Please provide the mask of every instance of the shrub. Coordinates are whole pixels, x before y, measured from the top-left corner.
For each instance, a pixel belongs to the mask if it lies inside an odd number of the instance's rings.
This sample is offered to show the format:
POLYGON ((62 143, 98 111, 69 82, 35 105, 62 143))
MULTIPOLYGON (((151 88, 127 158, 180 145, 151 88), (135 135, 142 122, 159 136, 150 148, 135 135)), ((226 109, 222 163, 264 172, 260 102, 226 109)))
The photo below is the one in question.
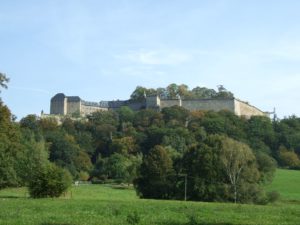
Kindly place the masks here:
POLYGON ((69 172, 55 165, 55 164, 50 163, 45 166, 41 167, 38 171, 36 171, 29 182, 29 187, 28 185, 30 196, 34 198, 35 198, 58 197, 69 188, 72 182, 72 180, 71 176, 69 172))
POLYGON ((278 201, 280 197, 280 194, 276 191, 272 191, 267 193, 268 202, 271 203, 278 201))
POLYGON ((87 181, 89 178, 89 174, 85 171, 80 171, 78 175, 79 180, 82 181, 87 181))

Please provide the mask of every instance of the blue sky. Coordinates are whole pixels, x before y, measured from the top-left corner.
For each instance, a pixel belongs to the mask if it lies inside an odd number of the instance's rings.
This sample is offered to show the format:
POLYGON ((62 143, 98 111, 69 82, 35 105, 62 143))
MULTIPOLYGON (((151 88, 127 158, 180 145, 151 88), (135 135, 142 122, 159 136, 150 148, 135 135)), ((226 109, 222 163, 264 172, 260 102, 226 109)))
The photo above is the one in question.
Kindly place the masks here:
POLYGON ((0 71, 10 77, 9 89, 2 91, 1 97, 19 119, 29 114, 39 114, 41 110, 49 112, 50 98, 58 92, 63 92, 67 95, 77 95, 86 100, 94 101, 120 99, 128 99, 130 95, 137 85, 154 88, 166 86, 171 83, 186 84, 190 87, 203 86, 216 89, 217 85, 222 84, 239 98, 265 111, 271 111, 276 107, 279 118, 295 114, 300 117, 300 25, 300 1, 296 0, 178 0, 48 0, 7 1, 0 0, 0 71))

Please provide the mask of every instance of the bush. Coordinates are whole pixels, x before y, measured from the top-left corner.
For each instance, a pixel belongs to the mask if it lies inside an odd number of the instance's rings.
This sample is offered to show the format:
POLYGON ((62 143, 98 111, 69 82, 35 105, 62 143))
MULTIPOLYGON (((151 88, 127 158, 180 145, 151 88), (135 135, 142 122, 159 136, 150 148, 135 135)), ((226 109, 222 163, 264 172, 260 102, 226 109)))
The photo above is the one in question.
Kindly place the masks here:
POLYGON ((50 163, 45 166, 41 167, 38 171, 36 171, 29 182, 29 187, 28 185, 30 196, 34 198, 59 197, 62 193, 63 193, 71 186, 72 180, 71 176, 69 172, 55 165, 55 164, 50 163))
POLYGON ((88 181, 89 177, 89 174, 85 171, 80 171, 78 175, 79 180, 82 181, 88 181))
POLYGON ((276 191, 272 191, 267 193, 268 202, 271 203, 278 201, 280 197, 280 194, 276 191))

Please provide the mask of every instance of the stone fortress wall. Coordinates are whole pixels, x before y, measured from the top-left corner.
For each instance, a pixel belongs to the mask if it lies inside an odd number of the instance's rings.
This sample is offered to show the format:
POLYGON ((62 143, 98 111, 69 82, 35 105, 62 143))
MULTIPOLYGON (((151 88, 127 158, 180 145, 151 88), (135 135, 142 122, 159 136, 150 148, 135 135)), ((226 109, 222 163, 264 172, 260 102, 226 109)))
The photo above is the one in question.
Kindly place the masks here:
POLYGON ((102 105, 99 103, 83 101, 80 97, 76 96, 66 96, 62 93, 59 93, 54 96, 51 100, 50 107, 50 114, 53 115, 73 115, 71 114, 87 115, 100 110, 104 111, 108 110, 108 106, 107 108, 106 105, 102 105))
POLYGON ((136 111, 147 108, 150 109, 160 110, 166 107, 177 106, 181 106, 185 108, 190 111, 202 110, 205 111, 217 111, 226 110, 231 112, 239 116, 243 116, 249 118, 252 116, 268 116, 268 114, 251 105, 248 103, 235 98, 225 99, 206 99, 188 100, 177 98, 179 99, 164 99, 157 96, 148 96, 142 101, 138 102, 134 102, 129 100, 123 101, 118 100, 116 101, 112 101, 90 102, 82 100, 79 96, 66 96, 60 92, 54 96, 51 100, 50 110, 50 114, 59 115, 71 115, 75 113, 79 114, 83 116, 90 114, 96 111, 116 110, 123 106, 127 106, 136 111))

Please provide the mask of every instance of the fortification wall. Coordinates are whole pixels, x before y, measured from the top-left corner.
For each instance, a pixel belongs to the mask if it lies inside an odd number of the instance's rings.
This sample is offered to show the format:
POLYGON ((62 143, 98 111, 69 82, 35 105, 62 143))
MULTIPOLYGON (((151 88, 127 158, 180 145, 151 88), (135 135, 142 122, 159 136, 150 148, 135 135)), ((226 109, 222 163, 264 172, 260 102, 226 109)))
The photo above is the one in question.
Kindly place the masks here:
POLYGON ((146 103, 144 102, 129 102, 131 103, 127 103, 128 108, 129 107, 134 111, 136 111, 146 108, 146 103))
POLYGON ((67 104, 67 114, 80 113, 81 111, 81 101, 68 101, 67 104))
POLYGON ((245 116, 246 118, 250 118, 252 116, 267 116, 267 114, 266 113, 251 105, 247 103, 237 99, 235 99, 234 102, 235 106, 235 110, 234 113, 239 116, 245 116))
POLYGON ((160 98, 157 96, 150 96, 146 98, 146 107, 149 108, 158 108, 160 104, 160 98))
POLYGON ((105 108, 94 106, 92 106, 84 105, 82 103, 81 108, 80 114, 85 115, 87 115, 97 111, 107 111, 108 109, 109 108, 105 108))
POLYGON ((183 107, 190 111, 202 110, 206 111, 210 111, 210 110, 214 111, 227 110, 233 112, 234 112, 234 99, 200 99, 198 100, 183 100, 182 103, 182 107, 183 107))
POLYGON ((255 107, 250 105, 246 102, 244 102, 238 99, 205 99, 191 100, 169 99, 161 99, 157 96, 151 96, 147 97, 144 101, 139 102, 125 101, 110 101, 97 103, 95 102, 87 102, 82 100, 77 96, 65 96, 62 92, 54 96, 51 100, 50 110, 50 114, 56 114, 64 115, 76 113, 80 113, 82 115, 86 115, 98 111, 116 110, 123 106, 127 106, 136 111, 144 108, 161 109, 167 107, 177 106, 181 106, 185 108, 190 111, 202 110, 207 111, 214 111, 227 110, 239 116, 244 116, 249 119, 252 116, 266 116, 268 115, 255 107))
POLYGON ((175 106, 180 106, 180 100, 178 99, 170 99, 166 100, 164 99, 162 100, 161 98, 160 103, 160 108, 170 107, 175 106))

